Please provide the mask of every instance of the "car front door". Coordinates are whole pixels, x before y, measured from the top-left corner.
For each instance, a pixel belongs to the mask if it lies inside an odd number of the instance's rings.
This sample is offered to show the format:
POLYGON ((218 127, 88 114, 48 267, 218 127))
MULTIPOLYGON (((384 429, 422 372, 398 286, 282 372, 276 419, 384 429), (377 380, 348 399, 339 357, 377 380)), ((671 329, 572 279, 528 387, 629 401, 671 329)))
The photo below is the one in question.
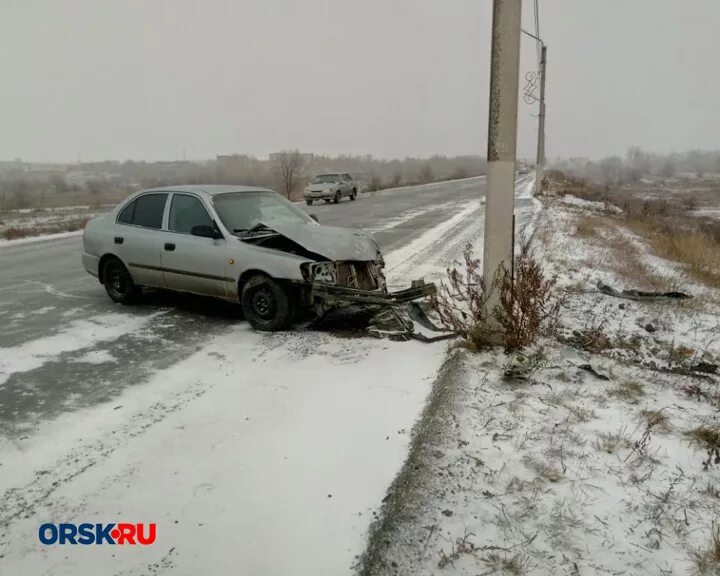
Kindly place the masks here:
POLYGON ((114 251, 125 264, 135 283, 142 286, 159 287, 163 285, 164 281, 161 269, 161 256, 162 228, 168 193, 146 193, 135 198, 120 211, 114 229, 114 251))
POLYGON ((193 235, 193 228, 200 226, 217 229, 201 198, 191 194, 173 193, 170 203, 167 230, 164 234, 161 255, 165 286, 170 289, 227 298, 233 288, 227 285, 236 281, 228 275, 228 269, 231 265, 227 240, 223 238, 211 238, 193 235))

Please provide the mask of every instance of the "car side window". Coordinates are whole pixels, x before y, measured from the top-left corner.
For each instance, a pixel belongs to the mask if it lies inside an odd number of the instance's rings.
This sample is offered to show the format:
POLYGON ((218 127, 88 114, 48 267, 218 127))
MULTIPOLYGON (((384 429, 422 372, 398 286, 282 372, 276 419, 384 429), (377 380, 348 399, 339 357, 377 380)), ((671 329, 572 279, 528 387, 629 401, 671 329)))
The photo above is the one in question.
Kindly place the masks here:
POLYGON ((352 178, 350 174, 344 174, 344 177, 347 182, 351 182, 352 180, 352 178))
POLYGON ((145 194, 136 199, 123 209, 118 217, 118 223, 140 226, 155 229, 162 229, 162 224, 164 211, 167 198, 167 194, 145 194))
POLYGON ((201 225, 204 226, 212 226, 213 222, 204 206, 200 200, 194 196, 179 194, 174 194, 171 203, 169 219, 169 230, 177 233, 190 234, 193 227, 201 225))

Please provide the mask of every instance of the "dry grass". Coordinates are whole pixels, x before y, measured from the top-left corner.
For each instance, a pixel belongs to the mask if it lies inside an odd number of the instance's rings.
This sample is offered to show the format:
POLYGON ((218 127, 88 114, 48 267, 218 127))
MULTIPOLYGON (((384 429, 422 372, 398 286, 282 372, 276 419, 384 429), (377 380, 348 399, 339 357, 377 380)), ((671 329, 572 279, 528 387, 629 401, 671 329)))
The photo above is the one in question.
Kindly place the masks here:
POLYGON ((668 416, 664 412, 655 410, 642 410, 640 414, 641 419, 645 424, 647 429, 655 430, 661 432, 670 432, 672 429, 668 416))
POLYGON ((623 431, 615 433, 600 433, 596 442, 596 447, 600 450, 609 454, 615 454, 619 449, 631 447, 631 442, 623 431))
POLYGON ((631 403, 637 403, 641 397, 645 394, 644 386, 642 383, 635 381, 624 381, 609 392, 614 396, 631 403))
POLYGON ((48 234, 52 234, 80 230, 84 228, 89 218, 83 217, 59 223, 44 225, 31 226, 19 228, 11 227, 6 229, 0 233, 0 237, 10 240, 48 234))
POLYGON ((483 574, 496 574, 506 576, 521 576, 525 574, 528 562, 526 558, 522 557, 520 554, 510 555, 500 552, 492 552, 481 558, 481 560, 485 565, 489 571, 483 574))
POLYGON ((607 266, 638 289, 668 289, 667 279, 659 275, 649 267, 638 251, 637 247, 622 228, 623 221, 616 216, 601 217, 590 215, 577 215, 575 219, 576 229, 576 235, 600 247, 603 255, 600 262, 593 262, 592 266, 602 265, 607 266))
POLYGON ((662 258, 684 264, 692 277, 707 286, 714 288, 720 288, 720 241, 711 232, 689 226, 685 220, 668 217, 662 218, 652 215, 641 218, 629 218, 624 220, 624 224, 632 231, 642 237, 649 245, 655 254, 662 258))
POLYGON ((697 552, 694 556, 695 564, 698 576, 717 576, 720 572, 720 526, 713 524, 711 531, 710 542, 706 549, 697 552))
POLYGON ((663 189, 663 197, 648 198, 648 190, 643 190, 634 195, 632 191, 611 189, 592 185, 557 172, 548 172, 550 193, 560 196, 570 194, 586 200, 613 204, 623 211, 622 215, 603 218, 598 216, 580 216, 576 221, 576 235, 588 239, 602 237, 604 246, 609 247, 619 258, 613 265, 630 278, 648 281, 646 286, 650 288, 663 288, 663 279, 654 277, 647 269, 631 242, 621 234, 604 233, 603 228, 621 226, 641 237, 658 257, 685 265, 689 274, 696 280, 712 288, 720 288, 720 222, 695 217, 692 212, 696 207, 696 202, 685 194, 679 196, 663 189))
POLYGON ((707 459, 703 461, 703 466, 706 471, 715 464, 720 464, 720 428, 707 426, 702 426, 688 432, 688 435, 692 444, 706 451, 707 455, 707 459))
POLYGON ((575 218, 576 230, 576 235, 585 239, 594 239, 600 236, 600 229, 606 226, 606 221, 598 217, 581 215, 575 218))

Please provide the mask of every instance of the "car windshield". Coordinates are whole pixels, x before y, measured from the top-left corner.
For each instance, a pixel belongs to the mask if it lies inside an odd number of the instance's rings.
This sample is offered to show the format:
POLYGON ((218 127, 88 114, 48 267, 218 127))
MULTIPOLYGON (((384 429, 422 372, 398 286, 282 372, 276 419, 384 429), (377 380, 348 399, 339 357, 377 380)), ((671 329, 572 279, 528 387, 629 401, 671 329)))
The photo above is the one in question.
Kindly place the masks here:
POLYGON ((329 183, 338 182, 340 179, 338 174, 325 174, 317 176, 313 179, 311 183, 317 184, 318 183, 329 183))
POLYGON ((216 195, 213 199, 214 207, 225 227, 235 233, 247 231, 261 223, 271 228, 274 222, 306 224, 315 223, 308 215, 284 198, 273 192, 252 192, 248 193, 228 193, 216 195))

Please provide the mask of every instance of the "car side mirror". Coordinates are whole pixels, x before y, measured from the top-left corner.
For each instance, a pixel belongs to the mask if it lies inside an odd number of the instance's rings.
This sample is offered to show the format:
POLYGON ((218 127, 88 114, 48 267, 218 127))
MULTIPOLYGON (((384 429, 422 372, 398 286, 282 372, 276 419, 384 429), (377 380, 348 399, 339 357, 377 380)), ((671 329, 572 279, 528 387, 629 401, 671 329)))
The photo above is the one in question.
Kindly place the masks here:
POLYGON ((222 238, 222 235, 219 230, 218 230, 212 226, 204 225, 197 225, 192 227, 191 231, 191 235, 201 237, 216 239, 222 238))
POLYGON ((309 214, 309 217, 315 221, 315 222, 319 223, 319 220, 316 214, 309 214))

